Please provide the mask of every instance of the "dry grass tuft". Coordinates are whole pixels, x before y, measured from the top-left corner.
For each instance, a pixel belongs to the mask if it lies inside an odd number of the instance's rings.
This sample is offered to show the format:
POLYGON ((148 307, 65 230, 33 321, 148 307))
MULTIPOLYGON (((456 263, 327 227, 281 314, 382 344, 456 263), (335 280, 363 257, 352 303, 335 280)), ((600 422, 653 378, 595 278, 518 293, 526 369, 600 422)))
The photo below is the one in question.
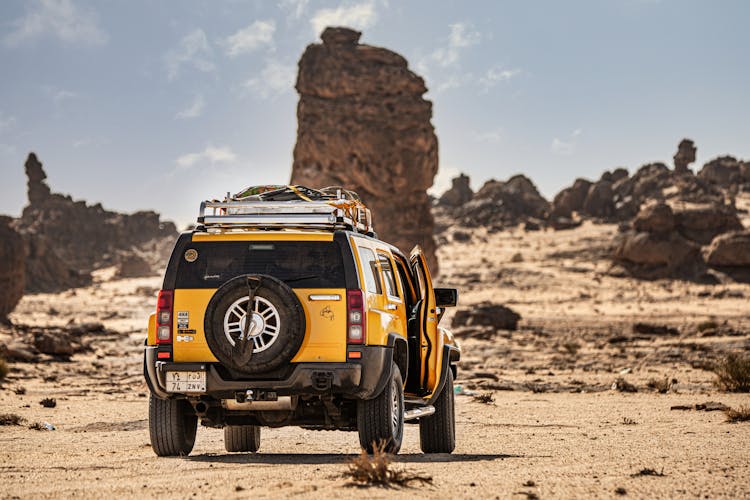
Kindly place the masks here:
POLYGON ((494 404, 495 400, 494 395, 492 392, 486 392, 488 393, 477 394, 473 396, 473 400, 480 403, 487 404, 489 405, 494 404))
POLYGON ((632 476, 630 477, 649 476, 664 477, 665 475, 662 468, 661 472, 651 468, 643 468, 638 472, 630 475, 632 476))
POLYGON ((625 425, 636 425, 639 423, 633 419, 627 417, 623 417, 622 420, 622 424, 625 425))
POLYGON ((663 379, 658 379, 654 378, 650 379, 647 383, 647 387, 658 392, 658 393, 665 394, 669 392, 672 387, 674 380, 670 380, 667 376, 663 379))
POLYGON ((5 359, 1 357, 0 358, 0 382, 4 381, 10 370, 8 365, 5 359))
POLYGON ((392 456, 384 451, 385 441, 373 446, 373 452, 371 456, 363 449, 360 456, 353 459, 349 464, 349 469, 343 476, 350 478, 359 486, 378 486, 387 487, 396 486, 400 487, 407 486, 413 482, 432 483, 432 477, 413 474, 392 468, 392 456))
POLYGON ((736 409, 732 408, 727 408, 724 412, 726 416, 726 421, 732 423, 742 422, 746 421, 750 421, 750 406, 741 406, 736 409))
POLYGON ((7 425, 21 425, 25 420, 24 418, 16 414, 0 414, 0 425, 6 426, 7 425))
POLYGON ((745 356, 730 354, 723 360, 714 366, 713 370, 718 377, 716 383, 719 389, 730 392, 750 392, 750 356, 745 356))

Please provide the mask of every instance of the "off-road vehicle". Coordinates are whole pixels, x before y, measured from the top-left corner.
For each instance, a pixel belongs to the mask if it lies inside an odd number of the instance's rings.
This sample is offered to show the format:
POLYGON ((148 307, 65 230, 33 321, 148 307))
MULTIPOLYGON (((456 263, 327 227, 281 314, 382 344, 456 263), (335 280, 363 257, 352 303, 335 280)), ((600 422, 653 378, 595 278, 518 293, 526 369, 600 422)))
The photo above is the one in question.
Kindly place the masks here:
POLYGON ((149 426, 152 448, 158 456, 187 455, 194 446, 198 421, 205 426, 224 429, 225 448, 231 452, 256 452, 260 446, 261 427, 299 426, 309 429, 357 430, 362 448, 370 451, 383 443, 386 450, 395 454, 401 447, 404 422, 419 424, 421 449, 426 453, 451 453, 455 445, 454 395, 453 384, 460 351, 450 331, 437 326, 447 306, 456 306, 457 290, 433 287, 426 261, 418 246, 408 258, 396 248, 376 238, 369 211, 354 193, 338 188, 314 190, 294 185, 251 189, 220 201, 202 202, 196 229, 180 234, 168 263, 155 312, 150 318, 144 358, 144 374, 150 390, 149 426))

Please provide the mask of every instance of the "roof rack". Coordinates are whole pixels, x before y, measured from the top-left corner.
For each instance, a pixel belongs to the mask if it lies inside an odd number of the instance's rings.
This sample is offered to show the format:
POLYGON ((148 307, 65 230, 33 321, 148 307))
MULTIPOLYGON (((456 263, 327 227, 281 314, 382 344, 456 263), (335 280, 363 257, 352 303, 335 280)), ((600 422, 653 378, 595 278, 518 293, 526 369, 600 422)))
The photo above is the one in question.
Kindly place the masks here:
MULTIPOLYGON (((325 194, 319 199, 312 199, 306 196, 302 199, 278 201, 264 201, 256 196, 246 196, 239 199, 228 194, 224 201, 213 200, 201 202, 198 222, 205 230, 250 229, 312 229, 333 231, 339 229, 349 230, 375 237, 370 210, 357 198, 353 198, 350 193, 340 189, 333 193, 310 190, 308 191, 325 194)), ((302 188, 295 185, 289 188, 302 188)))

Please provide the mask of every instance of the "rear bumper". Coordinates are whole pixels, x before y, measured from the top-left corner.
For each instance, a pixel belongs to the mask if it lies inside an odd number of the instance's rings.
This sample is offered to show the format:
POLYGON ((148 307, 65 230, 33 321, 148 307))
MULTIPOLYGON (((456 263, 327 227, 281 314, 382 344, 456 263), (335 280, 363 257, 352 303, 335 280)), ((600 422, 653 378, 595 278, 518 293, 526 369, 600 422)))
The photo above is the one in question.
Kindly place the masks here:
POLYGON ((206 393, 199 394, 219 399, 233 399, 236 393, 249 390, 258 391, 273 391, 280 395, 311 395, 334 394, 356 399, 370 399, 380 394, 390 376, 394 349, 390 346, 365 346, 356 348, 363 353, 361 360, 339 363, 297 363, 288 377, 278 380, 272 380, 260 378, 234 379, 223 377, 214 363, 178 363, 156 359, 157 347, 146 345, 144 355, 144 375, 151 392, 162 399, 186 396, 166 392, 166 371, 206 371, 206 393))

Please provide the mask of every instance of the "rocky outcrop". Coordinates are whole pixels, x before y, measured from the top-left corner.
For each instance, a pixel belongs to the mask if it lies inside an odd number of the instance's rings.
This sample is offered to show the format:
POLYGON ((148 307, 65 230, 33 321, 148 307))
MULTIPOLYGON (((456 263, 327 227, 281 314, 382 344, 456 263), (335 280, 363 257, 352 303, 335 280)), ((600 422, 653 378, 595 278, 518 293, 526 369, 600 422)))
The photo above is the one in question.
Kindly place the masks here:
POLYGON ((723 156, 714 159, 706 163, 698 173, 698 177, 712 184, 727 188, 741 184, 750 184, 750 167, 747 163, 739 161, 735 158, 731 156, 723 156))
POLYGON ((516 175, 504 182, 495 180, 487 181, 473 197, 471 201, 460 207, 455 213, 458 220, 462 225, 469 227, 484 226, 494 228, 500 228, 512 226, 534 219, 540 220, 545 218, 550 208, 550 204, 539 192, 534 184, 526 177, 522 175, 516 175))
POLYGON ((0 216, 0 323, 7 323, 7 317, 13 310, 23 295, 24 287, 24 263, 25 257, 23 240, 20 234, 11 227, 12 218, 0 216))
POLYGON ((677 219, 671 207, 662 201, 645 206, 637 215, 633 222, 633 230, 624 233, 616 238, 613 259, 624 266, 631 275, 641 278, 652 279, 674 276, 686 276, 694 275, 701 264, 700 253, 700 246, 690 241, 677 232, 677 219))
POLYGON ((570 187, 564 189, 556 195, 552 203, 551 214, 552 217, 572 217, 574 212, 581 212, 587 197, 589 190, 593 183, 585 179, 575 179, 574 184, 570 187))
POLYGON ((463 205, 471 200, 474 194, 470 186, 470 178, 463 173, 452 179, 452 187, 444 193, 439 199, 438 204, 449 207, 458 207, 463 205))
POLYGON ((708 265, 720 267, 726 266, 737 267, 750 267, 750 231, 737 231, 717 236, 706 250, 706 261, 708 265))
POLYGON ((727 232, 739 230, 743 228, 734 206, 713 204, 687 204, 677 203, 674 208, 676 226, 681 235, 701 245, 709 244, 717 236, 727 232))
POLYGON ((300 95, 297 112, 298 128, 291 183, 317 187, 340 185, 357 192, 372 211, 375 228, 381 238, 408 252, 416 244, 420 244, 426 253, 431 269, 436 270, 435 243, 433 239, 433 218, 426 190, 431 186, 438 167, 438 143, 431 121, 433 105, 422 97, 427 90, 422 78, 409 70, 406 60, 398 54, 383 48, 359 44, 360 33, 346 28, 327 28, 321 36, 323 44, 309 44, 300 60, 296 88, 300 95))
POLYGON ((15 222, 16 229, 23 235, 26 245, 26 290, 30 292, 53 292, 72 287, 85 285, 91 281, 90 272, 95 269, 118 264, 129 255, 148 249, 152 265, 162 266, 168 256, 177 234, 174 223, 161 221, 158 213, 146 211, 128 215, 105 210, 100 204, 87 205, 85 201, 75 201, 69 196, 53 193, 45 182, 46 176, 43 167, 34 153, 30 153, 25 165, 28 181, 29 205, 25 207, 21 218, 15 222))
POLYGON ((678 146, 678 150, 673 158, 674 162, 675 172, 680 173, 689 173, 689 165, 695 161, 697 148, 695 146, 693 141, 689 139, 683 139, 678 146))

